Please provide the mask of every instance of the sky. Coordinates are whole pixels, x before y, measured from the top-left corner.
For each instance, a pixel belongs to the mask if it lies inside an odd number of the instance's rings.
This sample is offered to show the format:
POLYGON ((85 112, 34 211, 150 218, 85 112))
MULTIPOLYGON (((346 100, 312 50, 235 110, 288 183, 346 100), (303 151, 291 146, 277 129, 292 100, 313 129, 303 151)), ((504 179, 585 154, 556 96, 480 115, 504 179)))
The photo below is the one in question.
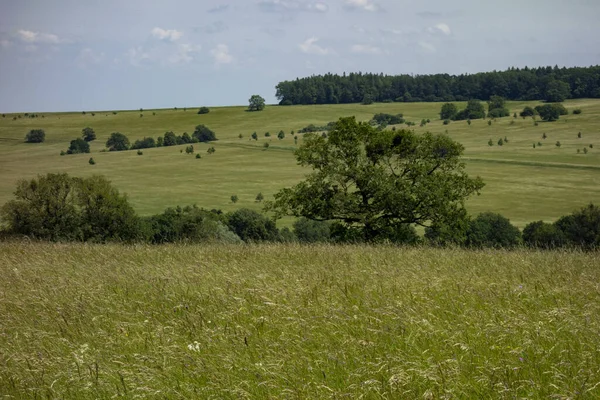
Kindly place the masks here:
POLYGON ((472 73, 527 66, 586 66, 600 64, 600 0, 452 0, 252 0, 176 1, 150 0, 0 0, 0 112, 94 111, 98 110, 236 105, 247 105, 251 94, 260 94, 269 103, 276 103, 275 87, 280 81, 318 74, 362 71, 390 74, 472 73))

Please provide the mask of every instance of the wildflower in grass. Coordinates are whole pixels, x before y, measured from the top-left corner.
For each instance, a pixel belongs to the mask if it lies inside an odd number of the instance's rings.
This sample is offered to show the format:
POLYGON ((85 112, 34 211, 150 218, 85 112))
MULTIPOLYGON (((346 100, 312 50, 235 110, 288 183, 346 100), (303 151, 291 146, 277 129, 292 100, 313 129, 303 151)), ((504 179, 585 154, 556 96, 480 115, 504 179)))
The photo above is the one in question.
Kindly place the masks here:
POLYGON ((200 344, 196 341, 192 342, 194 343, 188 344, 188 350, 195 352, 199 352, 200 350, 200 344))

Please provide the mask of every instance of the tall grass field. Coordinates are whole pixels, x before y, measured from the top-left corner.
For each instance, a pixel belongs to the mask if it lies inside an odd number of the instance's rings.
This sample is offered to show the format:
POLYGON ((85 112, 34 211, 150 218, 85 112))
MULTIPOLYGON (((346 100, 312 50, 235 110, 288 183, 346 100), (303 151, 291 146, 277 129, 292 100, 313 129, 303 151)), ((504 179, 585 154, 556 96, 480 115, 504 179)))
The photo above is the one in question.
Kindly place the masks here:
POLYGON ((245 246, 135 246, 66 244, 2 243, 0 249, 0 392, 4 399, 34 398, 43 399, 153 398, 168 399, 209 398, 244 399, 273 398, 296 399, 312 398, 427 399, 452 398, 535 398, 590 399, 600 397, 600 259, 597 253, 516 251, 476 251, 386 247, 269 245, 245 246))
POLYGON ((413 129, 417 132, 445 133, 465 146, 465 159, 470 175, 480 175, 486 184, 481 195, 468 200, 468 209, 471 214, 487 211, 501 213, 521 228, 535 220, 553 221, 600 198, 600 99, 580 99, 564 102, 570 114, 553 123, 539 122, 536 126, 531 118, 512 117, 527 105, 536 106, 537 102, 508 102, 511 117, 497 119, 489 125, 487 120, 459 121, 444 125, 438 116, 442 103, 401 103, 364 105, 268 106, 262 112, 247 112, 245 107, 212 108, 208 114, 197 115, 198 108, 131 111, 91 111, 72 113, 38 113, 35 119, 11 113, 0 119, 0 205, 10 200, 17 180, 51 172, 66 172, 75 176, 105 175, 123 192, 127 193, 136 210, 143 215, 159 213, 167 207, 192 205, 229 211, 243 207, 259 209, 263 206, 254 200, 260 191, 267 200, 280 189, 298 183, 308 171, 296 165, 293 151, 302 144, 302 135, 297 131, 310 124, 321 126, 342 117, 355 115, 359 121, 368 121, 376 113, 403 113, 406 119, 417 124, 413 129), (199 159, 184 152, 185 145, 144 150, 141 157, 134 152, 101 152, 110 134, 116 131, 126 134, 131 142, 149 136, 156 138, 168 131, 192 133, 198 124, 204 124, 213 130, 219 140, 210 144, 194 145, 203 158, 199 159), (99 138, 91 144, 91 154, 60 156, 60 152, 67 149, 71 140, 81 136, 81 130, 88 126, 95 130, 99 138), (46 130, 46 142, 39 144, 24 144, 24 137, 30 129, 46 130), (432 120, 425 127, 418 126, 422 119, 432 120), (280 141, 276 134, 282 129, 286 137, 280 141), (496 144, 500 138, 509 140, 502 147, 496 144), (208 146, 215 146, 215 154, 207 154, 208 146), (234 194, 240 199, 235 205, 230 199, 234 194), (572 115, 573 109, 582 109, 582 114, 572 115), (251 140, 252 132, 257 132, 258 140, 251 140), (97 162, 94 166, 88 163, 90 156, 97 162), (266 141, 270 144, 268 149, 263 148, 266 141))

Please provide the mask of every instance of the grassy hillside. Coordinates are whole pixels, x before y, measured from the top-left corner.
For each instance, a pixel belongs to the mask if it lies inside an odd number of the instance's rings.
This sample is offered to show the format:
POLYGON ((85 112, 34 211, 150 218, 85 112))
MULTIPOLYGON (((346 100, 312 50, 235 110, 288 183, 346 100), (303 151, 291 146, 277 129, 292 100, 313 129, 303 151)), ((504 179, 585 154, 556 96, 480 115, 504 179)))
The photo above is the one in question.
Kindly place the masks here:
MULTIPOLYGON (((196 115, 197 109, 180 110, 144 110, 142 118, 139 111, 101 112, 45 114, 35 119, 25 118, 14 120, 11 113, 0 119, 0 204, 10 200, 16 180, 42 173, 59 171, 81 176, 104 173, 122 191, 128 193, 133 204, 141 214, 157 213, 168 206, 196 204, 203 207, 230 210, 241 207, 260 208, 254 200, 257 193, 262 192, 267 198, 281 188, 298 182, 306 172, 297 166, 293 157, 294 141, 290 133, 310 124, 323 125, 340 117, 354 115, 360 120, 368 120, 377 112, 395 113, 402 112, 408 120, 419 123, 422 118, 429 118, 433 121, 424 128, 415 127, 416 131, 445 132, 465 145, 469 173, 482 176, 487 185, 482 195, 469 201, 469 210, 473 213, 490 210, 504 214, 521 227, 531 221, 541 219, 550 221, 592 201, 600 200, 600 100, 577 100, 565 102, 567 109, 582 108, 583 114, 563 116, 559 122, 533 124, 531 119, 502 118, 488 126, 487 121, 453 122, 445 127, 438 118, 440 103, 299 106, 287 107, 269 106, 263 112, 249 113, 242 107, 212 108, 208 115, 196 115), (99 153, 110 133, 116 130, 127 134, 132 142, 145 136, 157 137, 167 131, 192 133, 197 124, 205 124, 215 131, 219 140, 214 145, 217 151, 212 155, 206 155, 207 144, 195 146, 203 156, 200 160, 180 152, 184 146, 144 150, 144 156, 138 156, 135 151, 123 153, 99 153), (92 144, 92 155, 97 163, 93 166, 88 164, 89 155, 59 156, 60 151, 67 149, 69 141, 79 136, 84 126, 89 126, 96 130, 99 139, 92 144), (23 144, 24 135, 32 128, 44 128, 48 138, 44 144, 23 144), (590 144, 595 146, 586 155, 575 152, 590 144), (499 148, 495 143, 506 136, 510 142, 499 148), (276 137, 278 130, 285 130, 286 138, 280 141, 276 137), (241 200, 235 205, 228 200, 234 193, 241 200), (255 131, 260 135, 257 142, 250 140, 250 134, 255 131), (264 140, 269 140, 271 145, 267 151, 262 148, 264 140), (532 143, 542 142, 544 146, 533 149, 532 143), (270 139, 263 136, 268 130, 272 135, 270 139), (493 148, 487 145, 489 138, 494 142, 493 148), (555 146, 556 140, 563 145, 559 148, 555 146), (582 132, 582 139, 577 138, 577 132, 582 132)), ((514 103, 508 103, 512 113, 534 103, 514 103)))
POLYGON ((144 246, 17 244, 3 243, 0 248, 0 391, 7 398, 108 398, 123 394, 129 398, 490 398, 600 398, 600 294, 600 258, 593 253, 471 251, 358 246, 308 247, 278 245, 250 246, 144 246))

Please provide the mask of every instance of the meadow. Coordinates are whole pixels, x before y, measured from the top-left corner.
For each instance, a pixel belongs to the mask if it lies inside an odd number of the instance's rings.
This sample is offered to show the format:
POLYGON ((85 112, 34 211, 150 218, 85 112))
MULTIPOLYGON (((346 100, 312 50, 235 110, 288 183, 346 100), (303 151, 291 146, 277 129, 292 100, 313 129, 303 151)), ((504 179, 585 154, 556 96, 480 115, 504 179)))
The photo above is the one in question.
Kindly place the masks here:
POLYGON ((473 250, 355 246, 244 245, 152 246, 17 243, 0 243, 0 392, 3 398, 213 398, 596 398, 600 397, 600 259, 595 253, 473 250))
MULTIPOLYGON (((247 112, 245 107, 228 107, 212 108, 209 114, 197 115, 197 108, 125 111, 92 111, 72 113, 40 113, 38 118, 14 118, 14 113, 0 119, 0 205, 10 200, 17 180, 49 172, 66 172, 75 176, 105 175, 123 192, 127 193, 136 210, 143 215, 157 213, 171 206, 196 204, 209 209, 216 208, 229 211, 242 207, 261 209, 255 198, 260 191, 267 199, 280 189, 298 183, 307 172, 295 164, 293 150, 303 142, 301 133, 296 145, 292 133, 310 124, 323 125, 340 117, 355 115, 358 120, 368 120, 376 113, 403 113, 406 119, 418 123, 412 130, 446 133, 465 146, 465 159, 470 174, 482 176, 486 184, 481 195, 468 201, 468 209, 473 214, 485 211, 500 212, 521 228, 533 220, 551 221, 600 198, 600 100, 581 99, 564 102, 568 110, 580 108, 583 114, 563 116, 558 122, 534 124, 530 118, 501 118, 489 125, 485 120, 474 120, 470 126, 464 121, 443 125, 439 118, 440 103, 399 103, 363 105, 271 106, 260 112, 247 112), (134 151, 114 153, 100 152, 111 132, 118 131, 127 135, 132 142, 147 136, 159 137, 168 131, 192 133, 197 124, 205 124, 215 132, 219 140, 211 144, 216 150, 215 154, 207 155, 208 143, 194 146, 203 159, 181 153, 185 146, 146 149, 140 157, 134 151), (69 141, 79 136, 86 125, 96 130, 98 138, 91 146, 92 154, 59 156, 60 151, 68 149, 69 141), (34 127, 46 130, 46 142, 41 144, 23 143, 24 135, 34 127), (510 139, 504 146, 496 146, 498 138, 510 139), (287 133, 283 141, 276 138, 280 129, 287 133), (424 127, 417 126, 423 118, 432 120, 424 127), (235 205, 229 200, 234 193, 240 199, 235 205), (259 136, 257 142, 250 138, 255 130, 259 136), (87 164, 91 155, 97 165, 87 164), (271 145, 267 150, 263 147, 265 140, 271 145), (583 147, 588 147, 588 154, 583 154, 583 147), (487 146, 490 138, 495 146, 487 146)), ((525 105, 535 106, 537 102, 508 102, 511 113, 521 111, 525 105)))

